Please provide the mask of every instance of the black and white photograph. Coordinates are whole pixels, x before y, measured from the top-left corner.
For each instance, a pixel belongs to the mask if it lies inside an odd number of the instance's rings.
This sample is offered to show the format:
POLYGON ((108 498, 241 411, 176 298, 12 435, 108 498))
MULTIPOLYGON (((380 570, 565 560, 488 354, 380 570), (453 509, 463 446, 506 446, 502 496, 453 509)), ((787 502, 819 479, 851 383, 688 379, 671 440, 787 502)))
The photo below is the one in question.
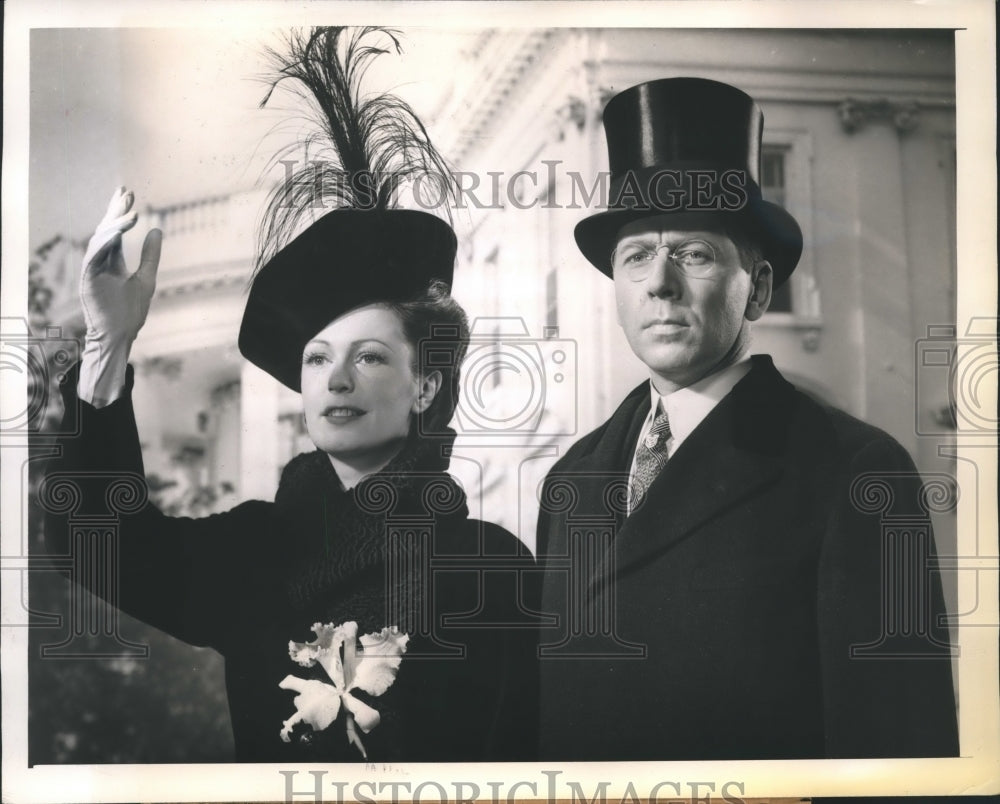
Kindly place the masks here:
POLYGON ((773 801, 846 796, 1000 793, 998 636, 995 8, 990 2, 790 2, 26 3, 5 7, 2 348, 3 801, 773 801))

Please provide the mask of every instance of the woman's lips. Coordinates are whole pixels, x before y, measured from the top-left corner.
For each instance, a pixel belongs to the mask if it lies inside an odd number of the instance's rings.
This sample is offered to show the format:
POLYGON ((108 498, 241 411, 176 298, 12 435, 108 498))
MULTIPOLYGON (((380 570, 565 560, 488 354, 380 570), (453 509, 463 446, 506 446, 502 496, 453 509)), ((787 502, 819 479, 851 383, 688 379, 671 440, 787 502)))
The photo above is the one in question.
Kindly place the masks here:
POLYGON ((358 418, 366 414, 366 411, 350 406, 330 406, 323 411, 322 417, 328 420, 335 421, 347 421, 358 418))

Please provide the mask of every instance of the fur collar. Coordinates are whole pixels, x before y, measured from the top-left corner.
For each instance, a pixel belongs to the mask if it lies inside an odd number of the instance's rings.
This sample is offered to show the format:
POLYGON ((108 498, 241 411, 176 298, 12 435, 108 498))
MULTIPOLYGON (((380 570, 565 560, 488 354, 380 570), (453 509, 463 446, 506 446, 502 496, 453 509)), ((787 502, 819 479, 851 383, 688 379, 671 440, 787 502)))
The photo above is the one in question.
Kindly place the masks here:
MULTIPOLYGON (((287 557, 283 576, 290 606, 308 619, 306 626, 316 621, 357 620, 363 632, 397 623, 387 622, 386 563, 392 541, 393 521, 423 519, 436 528, 467 519, 468 511, 464 492, 446 472, 455 435, 452 430, 445 438, 412 438, 386 467, 345 491, 327 455, 319 450, 297 456, 284 469, 275 499, 281 553, 287 557)), ((419 598, 420 578, 400 578, 402 599, 414 604, 419 598)))

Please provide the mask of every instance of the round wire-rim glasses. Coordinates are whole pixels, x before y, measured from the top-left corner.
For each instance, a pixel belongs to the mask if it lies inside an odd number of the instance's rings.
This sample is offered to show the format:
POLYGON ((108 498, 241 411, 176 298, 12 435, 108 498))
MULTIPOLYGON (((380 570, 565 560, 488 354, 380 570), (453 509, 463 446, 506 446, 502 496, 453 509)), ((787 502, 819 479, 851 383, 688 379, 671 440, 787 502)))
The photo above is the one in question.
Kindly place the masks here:
POLYGON ((666 250, 666 258, 681 273, 692 278, 706 278, 714 271, 716 264, 716 252, 710 243, 699 239, 685 241, 672 247, 666 244, 654 245, 648 243, 636 242, 618 246, 612 253, 611 259, 613 270, 617 273, 621 272, 633 281, 641 281, 650 275, 659 253, 666 250))

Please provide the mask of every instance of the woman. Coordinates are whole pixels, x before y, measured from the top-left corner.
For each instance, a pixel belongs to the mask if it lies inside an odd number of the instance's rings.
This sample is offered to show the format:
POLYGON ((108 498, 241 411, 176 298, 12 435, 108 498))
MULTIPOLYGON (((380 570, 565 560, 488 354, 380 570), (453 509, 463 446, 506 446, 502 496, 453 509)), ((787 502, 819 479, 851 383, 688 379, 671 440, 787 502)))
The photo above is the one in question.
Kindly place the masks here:
MULTIPOLYGON (((395 125, 390 147, 423 165, 440 162, 415 118, 397 99, 380 96, 381 108, 357 104, 357 63, 380 51, 360 46, 367 29, 351 38, 341 64, 341 29, 320 29, 292 41, 280 75, 300 79, 326 110, 340 105, 327 119, 342 165, 353 164, 351 195, 285 245, 280 234, 296 222, 285 185, 273 195, 239 337, 243 356, 301 395, 306 429, 318 449, 293 459, 285 468, 273 503, 253 501, 205 519, 169 518, 142 500, 120 517, 119 579, 116 602, 123 610, 195 645, 212 645, 223 657, 238 761, 468 761, 531 758, 534 683, 534 632, 504 625, 520 619, 517 595, 525 553, 511 533, 469 518, 463 491, 446 472, 454 433, 447 428, 457 400, 459 369, 469 335, 465 314, 448 294, 457 244, 451 226, 429 213, 391 207, 400 171, 371 145, 368 121, 380 133, 395 125)), ((143 473, 130 395, 129 349, 149 310, 161 239, 155 230, 147 236, 138 270, 129 277, 122 258, 121 235, 136 224, 132 193, 122 188, 116 194, 85 255, 80 291, 89 330, 81 364, 62 384, 68 411, 81 408, 80 436, 64 441, 62 456, 49 471, 47 484, 74 474, 84 503, 105 499, 109 477, 143 473)), ((67 523, 54 514, 46 525, 51 551, 66 554, 67 523)))

